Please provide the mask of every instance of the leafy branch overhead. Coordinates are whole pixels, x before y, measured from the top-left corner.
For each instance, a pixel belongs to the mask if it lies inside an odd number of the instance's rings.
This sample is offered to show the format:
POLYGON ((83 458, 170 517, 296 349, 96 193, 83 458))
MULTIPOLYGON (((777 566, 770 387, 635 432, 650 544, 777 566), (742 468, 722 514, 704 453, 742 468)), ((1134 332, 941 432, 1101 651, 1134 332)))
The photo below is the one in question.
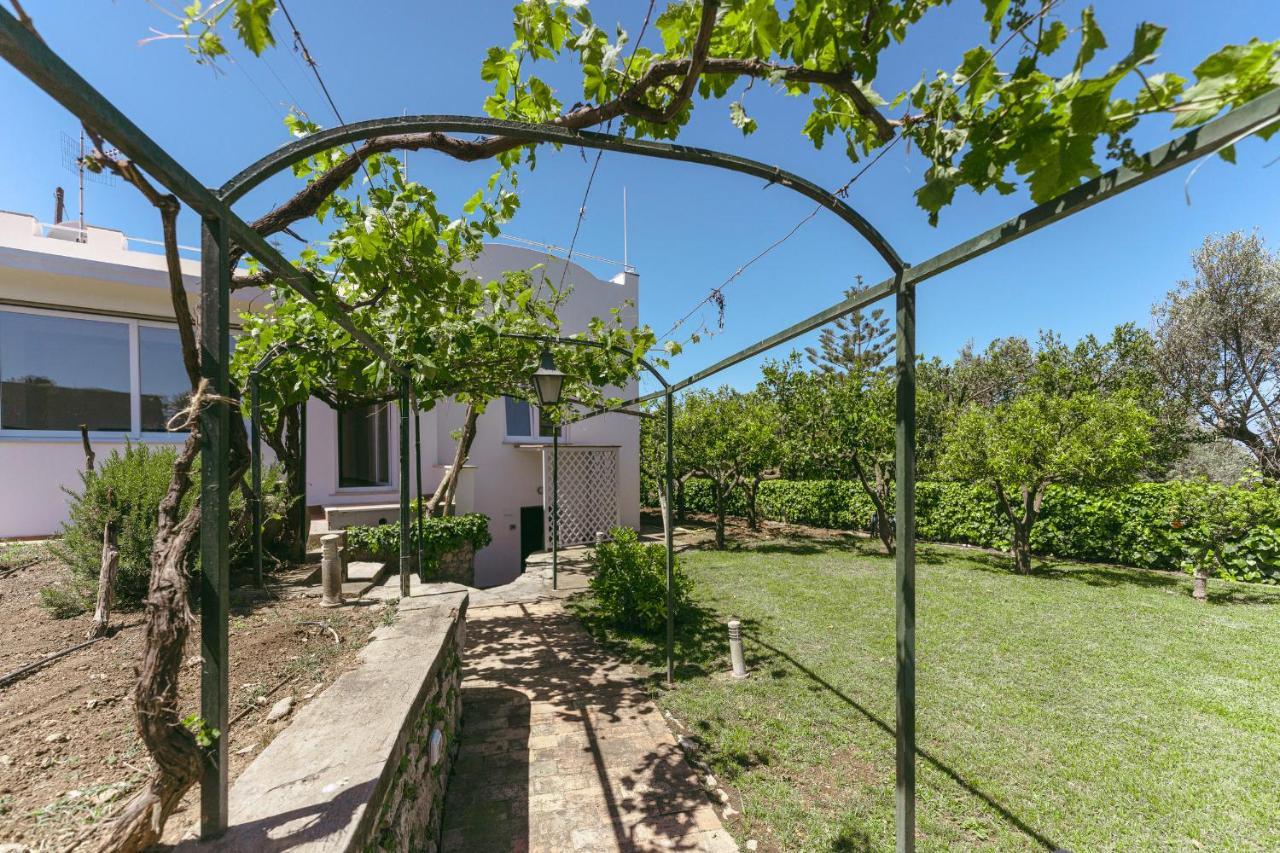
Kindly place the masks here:
MULTIPOLYGON (((1132 133, 1144 116, 1170 114, 1174 128, 1193 128, 1280 85, 1280 40, 1225 46, 1194 66, 1192 79, 1155 68, 1166 28, 1144 21, 1113 50, 1092 5, 1070 15, 1059 0, 983 0, 981 16, 988 40, 969 49, 954 68, 924 68, 917 83, 887 94, 877 82, 882 58, 892 49, 911 50, 918 40, 916 26, 947 0, 798 0, 781 8, 769 0, 673 2, 655 20, 662 50, 631 42, 625 29, 598 24, 585 0, 529 0, 514 6, 512 42, 489 48, 480 66, 481 77, 493 87, 483 106, 491 117, 586 130, 620 119, 620 132, 647 138, 676 139, 698 105, 728 98, 727 118, 746 135, 761 127, 746 107, 755 86, 807 101, 808 114, 800 130, 817 149, 836 138, 852 163, 905 140, 928 161, 914 197, 933 223, 961 187, 1011 194, 1021 181, 1039 203, 1101 173, 1104 160, 1133 163, 1132 133), (539 64, 574 64, 581 89, 567 95, 533 72, 539 64)), ((322 188, 304 192, 254 225, 273 233, 314 212, 329 190, 356 172, 360 162, 395 148, 437 150, 464 161, 497 157, 506 167, 534 157, 531 143, 500 137, 463 139, 436 132, 370 139, 315 182, 322 188)), ((274 45, 271 22, 276 0, 218 0, 206 6, 195 3, 179 15, 179 34, 201 61, 212 62, 227 51, 216 30, 229 14, 237 37, 256 55, 274 45)))

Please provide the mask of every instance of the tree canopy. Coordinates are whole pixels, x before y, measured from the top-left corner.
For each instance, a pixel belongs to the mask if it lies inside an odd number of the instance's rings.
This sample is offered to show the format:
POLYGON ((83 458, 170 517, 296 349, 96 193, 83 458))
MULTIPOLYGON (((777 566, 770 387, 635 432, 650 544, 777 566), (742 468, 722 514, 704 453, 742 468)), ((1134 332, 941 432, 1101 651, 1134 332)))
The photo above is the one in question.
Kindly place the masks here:
MULTIPOLYGON (((482 108, 492 117, 583 129, 620 122, 620 132, 643 138, 675 139, 701 104, 728 99, 727 118, 747 136, 760 126, 747 109, 747 96, 757 85, 806 102, 807 115, 799 131, 817 148, 835 139, 854 163, 905 140, 927 160, 914 198, 934 223, 960 187, 1011 194, 1021 181, 1037 203, 1101 173, 1103 160, 1134 163, 1133 131, 1145 116, 1171 115, 1173 128, 1193 128, 1280 85, 1280 40, 1227 45, 1197 63, 1190 79, 1156 67, 1166 27, 1143 21, 1129 34, 1108 38, 1093 5, 1068 16, 1058 0, 984 0, 977 9, 988 36, 967 50, 956 67, 940 68, 923 59, 917 82, 890 92, 879 80, 882 55, 901 44, 910 50, 917 41, 917 26, 948 0, 855 1, 805 0, 783 5, 766 0, 670 2, 652 22, 662 41, 657 51, 621 27, 597 21, 585 0, 530 0, 514 5, 511 42, 490 47, 480 63, 480 76, 493 87, 482 108), (537 73, 541 64, 572 64, 580 77, 579 92, 560 92, 537 73), (1114 63, 1101 60, 1112 39, 1129 47, 1114 63)), ((177 26, 198 61, 214 62, 227 51, 218 27, 229 18, 237 37, 256 55, 274 46, 275 0, 218 0, 185 8, 177 26)), ((433 149, 467 161, 498 156, 507 166, 533 154, 529 143, 500 137, 466 139, 425 132, 366 142, 350 159, 361 160, 395 148, 433 149)), ((302 197, 254 225, 276 231, 292 217, 309 215, 317 199, 302 197)), ((335 178, 355 171, 339 165, 335 178)), ((1220 153, 1233 161, 1232 147, 1220 153)))

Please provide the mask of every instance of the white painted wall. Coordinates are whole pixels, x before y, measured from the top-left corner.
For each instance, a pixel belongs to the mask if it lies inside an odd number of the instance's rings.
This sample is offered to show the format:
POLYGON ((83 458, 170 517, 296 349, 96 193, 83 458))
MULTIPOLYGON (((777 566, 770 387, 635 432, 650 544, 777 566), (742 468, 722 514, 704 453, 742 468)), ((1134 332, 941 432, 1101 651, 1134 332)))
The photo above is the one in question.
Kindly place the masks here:
MULTIPOLYGON (((173 314, 163 256, 130 249, 122 232, 88 226, 86 243, 47 237, 34 217, 0 211, 0 309, 74 311, 91 319, 96 315, 139 318, 144 322, 172 320, 173 314)), ((66 517, 68 497, 62 487, 79 488, 84 457, 79 433, 51 433, 34 437, 19 437, 0 431, 0 538, 40 536, 56 533, 66 517)), ((125 446, 125 441, 175 445, 184 440, 182 436, 146 433, 92 432, 90 438, 99 461, 125 446)), ((198 288, 198 261, 183 259, 182 269, 195 311, 195 293, 198 288)), ((245 291, 233 297, 233 315, 247 309, 258 291, 245 291)))
MULTIPOLYGON (((506 440, 505 406, 499 399, 490 403, 477 422, 477 433, 467 465, 474 466, 474 510, 489 515, 492 544, 476 555, 476 585, 491 586, 511 581, 519 573, 521 507, 543 505, 541 452, 506 440)), ((398 502, 398 417, 393 413, 390 424, 392 456, 391 485, 382 489, 342 489, 338 487, 337 455, 337 414, 325 404, 314 399, 308 407, 308 505, 387 504, 398 502)), ((621 523, 639 526, 639 423, 634 417, 611 414, 570 426, 561 446, 580 444, 619 446, 619 512, 621 523)), ((572 290, 559 311, 563 334, 580 332, 592 317, 607 317, 610 310, 630 301, 632 306, 623 310, 623 322, 633 326, 637 321, 638 275, 620 273, 616 281, 603 281, 576 264, 569 264, 564 283, 572 290)), ((453 458, 455 446, 451 433, 462 425, 464 407, 446 399, 421 415, 423 453, 421 461, 424 493, 432 493, 453 458)), ((489 244, 471 270, 483 278, 496 278, 504 271, 546 266, 548 278, 558 285, 565 261, 528 249, 489 244)), ((623 389, 610 389, 607 394, 625 397, 634 396, 637 385, 633 382, 623 389)), ((538 443, 540 439, 522 439, 519 444, 538 443)), ((409 485, 416 495, 416 482, 409 485)))
MULTIPOLYGON (((130 250, 121 232, 89 227, 87 243, 47 238, 33 217, 0 212, 0 308, 20 306, 30 310, 59 310, 160 321, 173 319, 162 256, 130 250)), ((506 440, 505 408, 500 400, 492 402, 480 418, 469 466, 473 466, 474 509, 491 517, 492 544, 477 555, 477 583, 483 587, 508 582, 519 572, 520 507, 543 505, 541 451, 506 440)), ((67 496, 61 489, 78 487, 83 455, 78 433, 18 436, 0 431, 0 538, 55 534, 66 516, 67 496)), ((337 482, 337 413, 318 400, 312 400, 307 413, 307 501, 309 506, 394 503, 398 500, 398 419, 393 406, 390 428, 392 484, 380 489, 340 489, 337 482)), ((607 415, 569 426, 562 446, 578 444, 618 446, 619 521, 635 526, 639 523, 639 421, 631 416, 607 415)), ((599 279, 578 264, 569 264, 563 280, 571 290, 559 313, 564 335, 581 331, 592 317, 605 317, 629 300, 622 319, 630 326, 637 322, 638 276, 621 272, 612 282, 599 279)), ((425 493, 433 492, 455 452, 451 432, 461 425, 462 407, 447 400, 421 415, 423 454, 420 463, 425 493)), ((471 269, 483 278, 496 278, 504 271, 544 266, 549 280, 558 284, 566 262, 529 249, 490 244, 471 269)), ((124 446, 126 436, 119 433, 95 433, 90 436, 99 459, 124 446)), ((198 263, 184 259, 183 270, 193 301, 198 284, 198 263)), ((177 444, 181 436, 140 434, 127 437, 136 442, 177 444)), ((246 291, 233 297, 233 315, 249 309, 257 291, 246 291)), ((607 389, 609 395, 634 396, 636 383, 621 389, 607 389)), ((537 443, 539 439, 520 439, 521 444, 537 443)))

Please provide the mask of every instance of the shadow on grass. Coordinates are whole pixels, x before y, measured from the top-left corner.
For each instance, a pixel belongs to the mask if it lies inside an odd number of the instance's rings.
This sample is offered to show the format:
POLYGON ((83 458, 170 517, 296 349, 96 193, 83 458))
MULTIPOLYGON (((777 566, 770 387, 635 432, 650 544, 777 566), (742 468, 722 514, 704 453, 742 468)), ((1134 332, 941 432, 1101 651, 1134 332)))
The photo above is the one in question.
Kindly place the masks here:
MULTIPOLYGON (((1057 851, 1063 848, 1036 830, 1006 806, 978 787, 964 778, 960 773, 926 751, 917 747, 915 754, 949 778, 967 792, 981 800, 1004 819, 1046 850, 1057 851)), ((772 655, 784 660, 811 680, 818 687, 830 693, 855 710, 878 728, 896 740, 896 729, 864 706, 797 660, 788 653, 752 635, 748 641, 765 649, 772 655)), ((855 830, 846 841, 844 830, 836 841, 846 845, 833 848, 839 850, 859 850, 868 848, 855 846, 866 838, 855 830)))

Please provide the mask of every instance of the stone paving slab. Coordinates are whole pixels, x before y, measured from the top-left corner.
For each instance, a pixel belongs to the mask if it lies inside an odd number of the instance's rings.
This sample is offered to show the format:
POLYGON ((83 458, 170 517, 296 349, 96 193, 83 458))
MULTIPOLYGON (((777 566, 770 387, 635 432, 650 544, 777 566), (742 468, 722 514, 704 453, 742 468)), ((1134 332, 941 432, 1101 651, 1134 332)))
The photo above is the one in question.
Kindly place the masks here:
MULTIPOLYGON (((463 736, 445 801, 443 851, 509 851, 559 853, 570 851, 646 851, 669 850, 733 853, 739 849, 727 832, 634 669, 606 656, 561 605, 548 583, 526 583, 524 601, 507 587, 503 593, 475 596, 470 610, 463 687, 463 736)), ((566 588, 580 584, 572 566, 560 574, 566 588)))

